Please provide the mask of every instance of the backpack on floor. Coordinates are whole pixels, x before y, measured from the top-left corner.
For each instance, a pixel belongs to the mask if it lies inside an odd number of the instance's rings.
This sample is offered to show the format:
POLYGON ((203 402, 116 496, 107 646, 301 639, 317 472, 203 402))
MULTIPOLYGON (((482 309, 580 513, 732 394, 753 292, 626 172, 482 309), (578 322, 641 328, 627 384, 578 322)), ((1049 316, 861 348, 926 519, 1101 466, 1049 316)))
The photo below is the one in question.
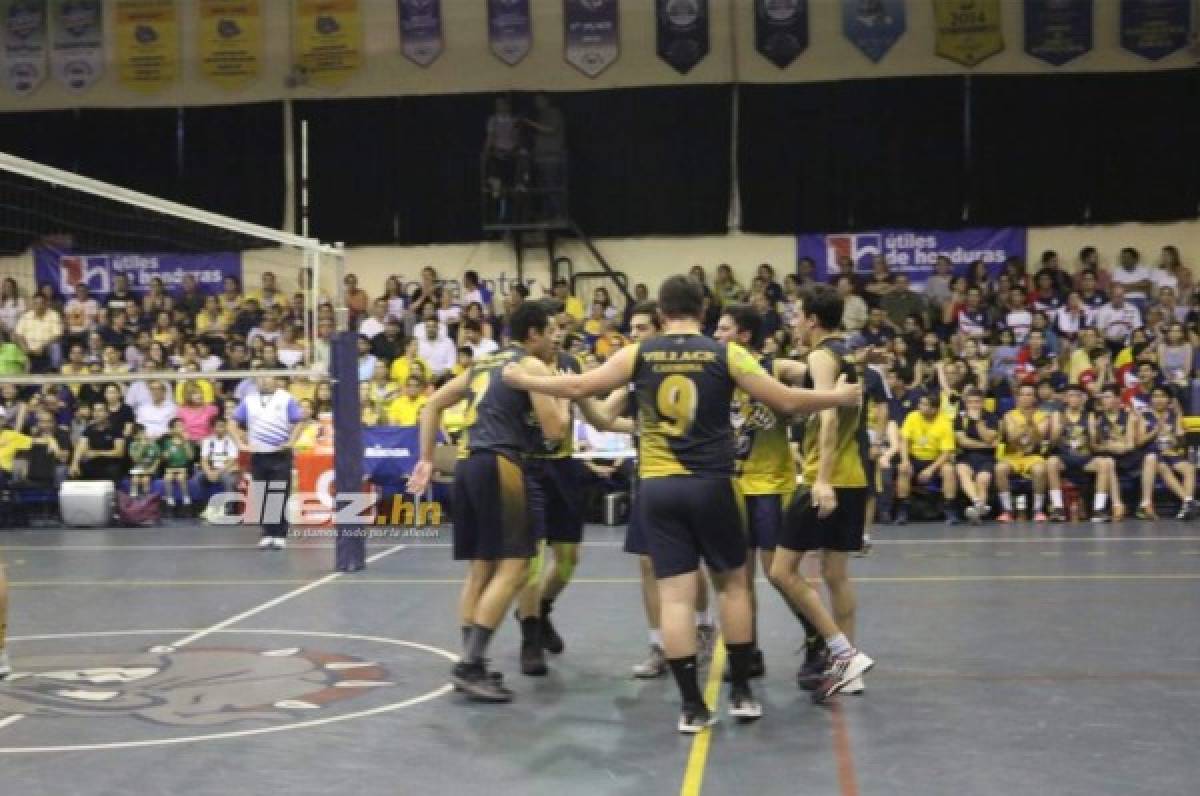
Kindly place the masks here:
POLYGON ((137 497, 133 497, 126 493, 117 492, 117 515, 122 524, 133 527, 142 527, 157 524, 161 518, 160 496, 153 493, 137 497))

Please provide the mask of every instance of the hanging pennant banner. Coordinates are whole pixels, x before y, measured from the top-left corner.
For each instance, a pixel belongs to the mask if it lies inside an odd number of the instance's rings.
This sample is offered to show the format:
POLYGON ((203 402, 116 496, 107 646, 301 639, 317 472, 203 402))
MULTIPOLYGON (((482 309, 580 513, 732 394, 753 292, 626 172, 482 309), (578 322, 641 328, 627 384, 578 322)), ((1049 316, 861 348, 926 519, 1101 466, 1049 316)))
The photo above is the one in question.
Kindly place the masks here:
POLYGON ((260 0, 199 0, 197 34, 201 76, 226 89, 233 90, 241 89, 259 77, 263 44, 260 0))
POLYGON ((906 31, 906 9, 905 0, 842 0, 843 22, 844 35, 872 61, 878 63, 906 31))
POLYGON ((102 0, 51 0, 50 56, 51 70, 55 79, 72 90, 83 91, 91 87, 103 73, 104 63, 102 0))
POLYGON ((399 23, 402 54, 411 61, 423 67, 427 67, 441 55, 443 49, 442 9, 440 0, 398 0, 399 23))
POLYGON ((684 75, 705 58, 709 51, 709 17, 708 0, 655 0, 657 54, 679 72, 684 75))
POLYGON ((176 5, 174 0, 115 0, 116 57, 120 82, 127 88, 144 93, 160 92, 177 80, 179 68, 179 37, 176 5))
POLYGON ((1181 49, 1187 45, 1191 24, 1191 3, 1187 0, 1121 0, 1120 15, 1120 34, 1122 47, 1149 60, 1159 60, 1181 49))
POLYGON ((514 66, 526 57, 532 48, 532 23, 529 0, 487 0, 488 26, 490 47, 493 54, 506 64, 514 66))
POLYGON ((615 62, 619 54, 618 0, 564 0, 564 26, 565 60, 589 77, 594 78, 615 62))
POLYGON ((790 65, 808 46, 808 13, 807 0, 754 0, 756 49, 770 62, 782 69, 790 65))
POLYGON ((44 79, 46 70, 46 47, 47 13, 46 0, 3 0, 0 4, 0 18, 3 22, 3 65, 6 85, 14 92, 20 95, 27 95, 34 91, 44 79))
POLYGON ((329 86, 344 83, 362 66, 362 25, 358 0, 295 0, 295 18, 293 22, 294 48, 297 69, 302 73, 301 81, 313 85, 329 86))
POLYGON ((1061 66, 1078 57, 1091 51, 1093 44, 1093 0, 1024 0, 1024 50, 1030 55, 1056 66, 1061 66))
POLYGON ((973 67, 1004 49, 1004 44, 1001 23, 1001 0, 933 0, 936 30, 936 54, 965 66, 973 67))

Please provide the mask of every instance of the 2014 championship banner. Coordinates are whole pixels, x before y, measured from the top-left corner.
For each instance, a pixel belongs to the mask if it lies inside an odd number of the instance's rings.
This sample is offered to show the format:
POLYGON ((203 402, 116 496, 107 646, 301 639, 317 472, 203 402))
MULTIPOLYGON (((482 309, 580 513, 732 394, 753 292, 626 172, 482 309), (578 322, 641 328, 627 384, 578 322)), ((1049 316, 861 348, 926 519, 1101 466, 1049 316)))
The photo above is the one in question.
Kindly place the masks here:
POLYGON ((160 278, 168 291, 179 286, 186 275, 195 276, 200 292, 218 294, 226 277, 242 278, 242 259, 240 253, 232 252, 197 254, 152 254, 114 253, 82 254, 39 248, 34 251, 36 283, 51 284, 59 295, 72 295, 78 283, 86 285, 91 296, 102 299, 113 291, 114 278, 119 275, 127 276, 131 293, 141 295, 148 292, 153 279, 160 278))
POLYGON ((798 236, 798 259, 809 257, 816 263, 816 278, 824 280, 837 271, 837 263, 845 256, 854 261, 856 273, 870 274, 874 257, 881 254, 887 259, 892 273, 905 273, 913 284, 923 284, 934 271, 934 264, 939 256, 947 256, 955 264, 955 273, 963 273, 970 264, 977 260, 983 260, 994 275, 1011 255, 1025 258, 1027 254, 1027 229, 1015 228, 973 228, 958 230, 925 230, 891 229, 853 233, 825 234, 803 234, 798 236))

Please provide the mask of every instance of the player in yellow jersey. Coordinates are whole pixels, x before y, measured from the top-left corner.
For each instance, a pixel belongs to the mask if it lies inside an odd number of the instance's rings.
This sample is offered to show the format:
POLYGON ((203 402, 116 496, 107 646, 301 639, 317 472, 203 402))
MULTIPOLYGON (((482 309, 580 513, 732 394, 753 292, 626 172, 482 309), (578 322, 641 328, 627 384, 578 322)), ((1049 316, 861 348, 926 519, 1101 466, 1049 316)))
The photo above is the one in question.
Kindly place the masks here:
MULTIPOLYGON (((699 283, 681 275, 666 279, 659 291, 659 305, 665 324, 663 336, 622 349, 598 368, 580 375, 538 376, 519 368, 505 367, 505 381, 515 387, 574 400, 611 391, 632 382, 636 387, 640 435, 641 513, 659 586, 665 651, 684 704, 677 728, 684 733, 697 733, 715 722, 699 687, 693 614, 699 564, 703 560, 721 597, 721 623, 731 667, 730 715, 740 720, 757 720, 763 712, 748 683, 753 651, 753 622, 745 564, 747 550, 739 501, 734 484, 734 436, 728 413, 736 387, 779 412, 790 413, 861 404, 861 389, 842 380, 827 391, 789 388, 766 374, 753 357, 736 344, 721 344, 699 334, 704 300, 699 283)), ((816 692, 815 701, 824 701, 841 687, 840 672, 864 672, 874 662, 853 648, 824 607, 817 592, 804 583, 808 591, 798 590, 793 599, 839 653, 826 686, 816 692)))
MULTIPOLYGON (((745 506, 750 556, 746 560, 752 608, 755 616, 755 645, 751 677, 765 677, 765 665, 757 634, 758 603, 755 585, 756 552, 765 574, 770 571, 785 512, 796 488, 796 468, 788 436, 789 419, 750 397, 741 389, 735 392, 730 416, 736 433, 737 481, 745 506)), ((730 304, 723 308, 714 337, 721 343, 735 342, 752 352, 758 352, 762 344, 762 315, 750 305, 730 304)), ((806 366, 800 362, 769 356, 758 356, 759 363, 767 373, 786 384, 800 385, 806 373, 806 366)), ((815 630, 803 618, 808 636, 816 635, 815 630)))
POLYGON ((996 466, 996 484, 1002 512, 996 519, 1002 523, 1011 522, 1013 509, 1010 479, 1012 475, 1028 478, 1032 481, 1034 521, 1046 523, 1045 504, 1047 486, 1046 463, 1042 453, 1043 443, 1049 440, 1050 428, 1050 417, 1037 408, 1036 388, 1032 385, 1020 385, 1017 394, 1017 407, 1005 413, 1000 425, 1000 439, 1004 446, 1004 451, 996 466))

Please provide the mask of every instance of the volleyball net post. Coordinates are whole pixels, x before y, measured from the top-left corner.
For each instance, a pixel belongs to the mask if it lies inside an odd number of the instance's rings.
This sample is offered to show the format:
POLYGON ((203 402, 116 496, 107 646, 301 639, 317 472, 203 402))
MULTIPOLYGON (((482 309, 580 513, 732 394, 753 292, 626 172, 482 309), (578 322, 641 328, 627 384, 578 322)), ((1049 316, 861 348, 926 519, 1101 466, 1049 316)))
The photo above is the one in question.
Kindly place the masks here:
MULTIPOLYGON (((344 247, 338 243, 332 256, 336 299, 336 331, 331 346, 331 376, 333 383, 334 400, 333 417, 335 432, 334 462, 336 491, 340 496, 364 491, 364 445, 361 421, 361 404, 359 390, 357 335, 346 300, 344 247)), ((366 569, 366 529, 360 524, 348 524, 338 521, 337 526, 335 565, 338 572, 356 572, 366 569)))

